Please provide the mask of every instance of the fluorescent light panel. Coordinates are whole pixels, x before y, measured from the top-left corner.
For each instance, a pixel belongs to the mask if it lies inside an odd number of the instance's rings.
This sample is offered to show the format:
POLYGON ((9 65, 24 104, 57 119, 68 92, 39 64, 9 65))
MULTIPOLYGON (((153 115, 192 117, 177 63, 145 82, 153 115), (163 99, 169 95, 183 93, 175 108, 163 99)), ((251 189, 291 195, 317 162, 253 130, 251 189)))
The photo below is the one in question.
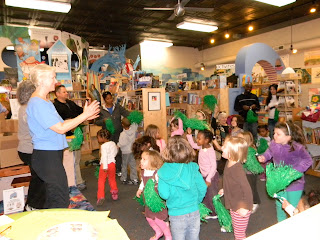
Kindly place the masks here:
POLYGON ((171 42, 158 41, 148 40, 145 40, 139 44, 141 45, 151 47, 169 47, 173 46, 173 43, 171 42))
POLYGON ((294 2, 296 2, 296 0, 254 0, 257 1, 262 2, 268 4, 280 7, 290 4, 294 2))
POLYGON ((5 0, 5 4, 9 6, 16 7, 17 7, 40 10, 58 12, 64 13, 68 13, 69 12, 71 8, 71 4, 69 3, 60 2, 43 0, 5 0))
POLYGON ((180 23, 175 26, 180 29, 193 30, 193 31, 208 32, 212 32, 218 29, 218 27, 213 25, 199 24, 201 23, 185 22, 187 21, 180 23))

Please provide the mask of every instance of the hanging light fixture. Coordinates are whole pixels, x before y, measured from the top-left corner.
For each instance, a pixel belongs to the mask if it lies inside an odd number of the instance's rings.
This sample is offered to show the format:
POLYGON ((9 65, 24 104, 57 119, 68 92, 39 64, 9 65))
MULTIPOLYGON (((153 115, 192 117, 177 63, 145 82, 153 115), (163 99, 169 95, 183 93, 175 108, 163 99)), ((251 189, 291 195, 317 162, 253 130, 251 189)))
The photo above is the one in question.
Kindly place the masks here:
POLYGON ((200 70, 203 71, 205 70, 205 66, 204 63, 202 63, 201 62, 200 67, 201 65, 200 70))
POLYGON ((227 40, 230 36, 229 32, 228 34, 228 29, 227 31, 224 36, 225 36, 225 37, 227 40))
POLYGON ((213 44, 214 44, 215 40, 214 38, 210 38, 210 43, 213 44))
POLYGON ((293 29, 292 18, 293 10, 292 8, 291 15, 291 42, 290 51, 294 54, 296 54, 298 50, 293 48, 293 29))
POLYGON ((248 31, 250 31, 250 32, 254 30, 254 28, 251 22, 248 27, 248 31))
POLYGON ((315 4, 315 0, 314 2, 313 0, 312 5, 309 11, 311 13, 315 13, 317 10, 317 5, 315 4))

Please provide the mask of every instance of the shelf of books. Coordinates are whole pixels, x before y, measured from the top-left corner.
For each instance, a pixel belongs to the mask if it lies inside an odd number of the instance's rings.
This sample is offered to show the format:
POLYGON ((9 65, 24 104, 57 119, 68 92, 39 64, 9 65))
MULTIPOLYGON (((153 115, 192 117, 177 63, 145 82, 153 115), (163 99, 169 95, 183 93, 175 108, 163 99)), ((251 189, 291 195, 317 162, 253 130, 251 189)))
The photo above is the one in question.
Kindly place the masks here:
POLYGON ((313 123, 315 122, 302 121, 302 127, 305 138, 307 144, 306 145, 308 150, 312 157, 313 161, 312 167, 307 171, 307 174, 315 176, 320 177, 320 121, 313 123))
MULTIPOLYGON (((278 89, 278 94, 279 98, 278 100, 279 104, 277 108, 279 111, 279 118, 282 117, 286 119, 286 121, 293 120, 292 110, 301 106, 301 98, 300 100, 301 92, 301 79, 300 75, 293 75, 285 74, 283 75, 279 75, 277 79, 278 89)), ((268 112, 266 112, 266 100, 268 96, 269 86, 275 82, 270 83, 267 82, 262 84, 254 84, 253 87, 252 93, 256 94, 260 102, 261 110, 258 114, 258 119, 259 124, 267 124, 268 120, 268 112)))

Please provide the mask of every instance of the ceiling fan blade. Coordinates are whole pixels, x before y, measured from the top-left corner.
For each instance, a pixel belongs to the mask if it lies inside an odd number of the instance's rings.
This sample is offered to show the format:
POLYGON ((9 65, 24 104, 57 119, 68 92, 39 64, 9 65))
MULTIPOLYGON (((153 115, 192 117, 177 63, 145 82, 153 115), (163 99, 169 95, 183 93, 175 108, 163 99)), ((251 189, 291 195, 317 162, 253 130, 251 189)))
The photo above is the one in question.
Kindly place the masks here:
POLYGON ((176 16, 174 12, 167 20, 171 21, 174 20, 174 19, 176 16))
POLYGON ((180 4, 181 7, 183 7, 191 0, 182 0, 180 4))
POLYGON ((146 7, 142 9, 146 10, 173 10, 176 8, 150 8, 149 8, 146 7))
POLYGON ((198 12, 213 12, 214 10, 214 8, 205 8, 189 7, 185 7, 183 8, 187 11, 198 12))

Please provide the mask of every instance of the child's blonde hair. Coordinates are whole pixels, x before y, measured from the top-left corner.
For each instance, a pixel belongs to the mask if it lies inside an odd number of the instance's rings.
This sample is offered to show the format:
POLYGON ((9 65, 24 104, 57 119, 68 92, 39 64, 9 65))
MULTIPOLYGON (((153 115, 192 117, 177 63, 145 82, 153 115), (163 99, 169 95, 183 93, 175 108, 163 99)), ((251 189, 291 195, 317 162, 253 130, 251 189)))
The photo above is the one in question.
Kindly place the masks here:
POLYGON ((146 135, 154 138, 155 140, 156 138, 156 136, 159 131, 160 131, 158 126, 157 126, 153 124, 149 124, 146 129, 145 134, 146 135))
POLYGON ((247 143, 248 145, 248 147, 252 147, 252 148, 256 149, 256 146, 254 144, 254 139, 252 133, 248 131, 244 131, 246 132, 239 133, 238 136, 239 137, 243 138, 247 143))
POLYGON ((241 163, 245 163, 247 159, 248 147, 248 145, 244 138, 236 137, 228 137, 225 139, 224 146, 226 148, 229 155, 228 160, 233 161, 240 161, 241 163))
POLYGON ((142 153, 149 157, 149 165, 150 169, 148 170, 155 170, 161 168, 162 164, 163 166, 163 161, 160 155, 160 153, 154 150, 147 150, 142 153))
POLYGON ((195 153, 193 149, 186 139, 180 136, 176 136, 169 138, 168 143, 165 149, 162 151, 161 155, 163 159, 165 162, 174 163, 187 163, 191 162, 195 160, 195 153))

